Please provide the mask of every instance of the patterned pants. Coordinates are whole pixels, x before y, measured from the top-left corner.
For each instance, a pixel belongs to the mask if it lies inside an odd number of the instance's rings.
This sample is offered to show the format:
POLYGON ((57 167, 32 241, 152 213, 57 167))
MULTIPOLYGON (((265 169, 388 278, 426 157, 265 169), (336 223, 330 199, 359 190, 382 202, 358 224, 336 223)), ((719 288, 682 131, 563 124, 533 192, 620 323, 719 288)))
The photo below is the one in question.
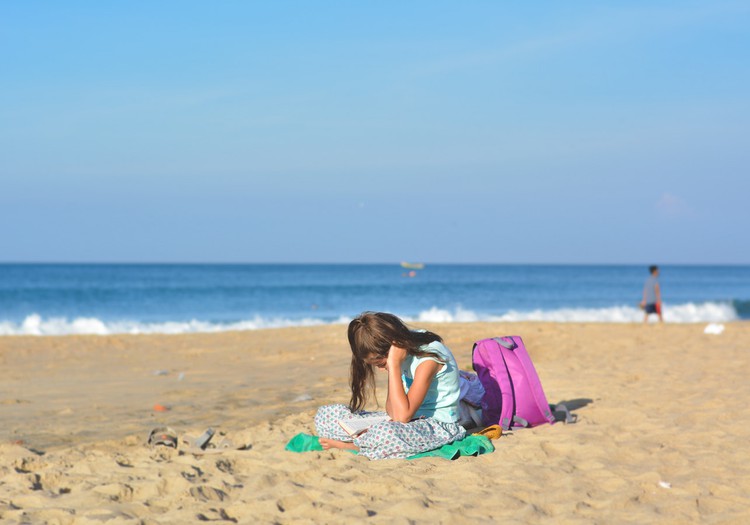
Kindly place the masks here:
MULTIPOLYGON (((420 453, 436 449, 444 445, 465 437, 465 429, 456 423, 447 423, 431 418, 423 418, 405 423, 390 421, 385 421, 375 424, 367 431, 352 440, 359 449, 359 454, 372 459, 405 458, 420 453)), ((342 441, 352 441, 351 437, 338 425, 338 420, 357 418, 367 415, 384 414, 384 412, 371 412, 353 413, 343 404, 320 406, 314 418, 317 434, 322 437, 342 441)))

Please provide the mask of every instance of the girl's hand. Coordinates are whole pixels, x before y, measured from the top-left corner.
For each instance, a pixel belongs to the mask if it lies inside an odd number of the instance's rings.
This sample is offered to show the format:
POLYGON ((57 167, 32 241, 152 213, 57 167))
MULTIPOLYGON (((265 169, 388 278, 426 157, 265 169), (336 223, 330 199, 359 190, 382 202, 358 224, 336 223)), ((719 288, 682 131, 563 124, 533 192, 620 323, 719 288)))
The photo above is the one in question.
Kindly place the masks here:
POLYGON ((405 349, 398 347, 394 345, 391 345, 388 355, 387 360, 387 366, 388 370, 399 370, 402 363, 407 357, 407 352, 405 349))

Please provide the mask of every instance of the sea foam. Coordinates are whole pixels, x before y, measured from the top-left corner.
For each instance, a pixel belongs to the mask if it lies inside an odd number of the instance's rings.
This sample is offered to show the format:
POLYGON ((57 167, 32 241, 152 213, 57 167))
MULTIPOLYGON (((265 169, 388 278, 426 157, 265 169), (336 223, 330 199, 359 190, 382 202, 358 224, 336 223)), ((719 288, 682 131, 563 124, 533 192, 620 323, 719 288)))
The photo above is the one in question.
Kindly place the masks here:
MULTIPOLYGON (((630 306, 614 306, 602 308, 566 308, 545 310, 539 309, 523 311, 519 310, 511 310, 502 314, 481 314, 458 307, 452 311, 435 307, 421 312, 412 321, 441 323, 460 322, 513 322, 530 321, 561 322, 624 323, 641 322, 643 318, 643 310, 630 306)), ((732 304, 726 303, 707 302, 702 304, 689 303, 677 305, 664 304, 663 311, 664 322, 675 323, 730 322, 740 319, 732 304)), ((657 318, 651 316, 652 321, 657 318)))
MULTIPOLYGON (((151 323, 128 320, 104 321, 94 317, 82 317, 71 319, 60 317, 44 318, 37 314, 30 314, 22 322, 0 321, 0 335, 34 335, 41 336, 91 334, 98 335, 121 334, 162 334, 205 333, 231 331, 240 331, 298 326, 312 326, 328 324, 347 324, 351 318, 344 315, 332 320, 316 318, 293 319, 280 317, 268 318, 257 316, 251 319, 227 323, 220 323, 198 320, 158 322, 151 323)), ((566 308, 547 310, 511 310, 501 314, 480 313, 460 307, 449 309, 434 307, 420 312, 415 316, 402 315, 403 319, 411 324, 423 322, 442 323, 477 322, 513 322, 532 321, 555 322, 592 322, 630 323, 643 321, 643 312, 637 308, 629 306, 615 306, 603 308, 566 308)), ((718 323, 735 321, 739 318, 733 306, 728 303, 707 302, 699 304, 664 305, 664 321, 674 323, 718 323)))
POLYGON ((349 319, 340 318, 332 322, 311 318, 300 319, 270 318, 266 319, 258 316, 252 319, 229 323, 215 323, 197 320, 149 323, 126 320, 105 322, 96 318, 76 318, 72 320, 62 317, 44 319, 36 313, 28 316, 20 323, 0 321, 0 335, 78 335, 89 334, 98 335, 121 334, 146 334, 157 333, 162 334, 205 333, 229 331, 240 331, 297 326, 309 326, 339 323, 347 323, 349 319))

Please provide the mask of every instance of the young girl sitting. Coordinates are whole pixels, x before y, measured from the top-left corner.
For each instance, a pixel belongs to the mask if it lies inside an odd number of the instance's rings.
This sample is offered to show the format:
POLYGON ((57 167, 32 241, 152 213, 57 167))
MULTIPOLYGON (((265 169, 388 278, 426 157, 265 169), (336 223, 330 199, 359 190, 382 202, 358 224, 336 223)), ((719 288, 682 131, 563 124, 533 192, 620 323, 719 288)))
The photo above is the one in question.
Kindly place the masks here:
POLYGON ((315 425, 323 449, 338 448, 355 450, 370 459, 403 458, 438 448, 466 436, 464 428, 458 425, 459 381, 458 367, 452 354, 437 334, 427 331, 412 331, 396 316, 386 313, 365 312, 349 323, 348 336, 352 352, 350 373, 351 399, 348 407, 342 404, 322 406, 315 415, 315 425), (388 388, 385 409, 390 419, 378 422, 363 433, 352 439, 343 429, 337 421, 374 415, 363 411, 369 390, 374 391, 374 366, 388 373, 388 388))

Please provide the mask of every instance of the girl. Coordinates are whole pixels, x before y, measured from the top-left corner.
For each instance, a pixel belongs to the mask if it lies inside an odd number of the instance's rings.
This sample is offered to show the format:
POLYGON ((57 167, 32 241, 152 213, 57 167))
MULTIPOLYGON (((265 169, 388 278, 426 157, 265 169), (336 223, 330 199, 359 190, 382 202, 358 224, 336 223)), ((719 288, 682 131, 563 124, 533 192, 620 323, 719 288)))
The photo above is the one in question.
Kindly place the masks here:
POLYGON ((338 448, 355 450, 370 459, 403 458, 440 447, 464 437, 466 432, 458 423, 459 383, 458 367, 452 354, 438 335, 428 331, 412 331, 396 316, 386 313, 365 312, 349 323, 348 336, 352 354, 350 373, 351 399, 348 407, 342 404, 322 406, 315 416, 316 429, 323 449, 338 448), (390 419, 377 423, 353 439, 338 424, 338 420, 356 418, 374 414, 361 412, 367 401, 368 390, 374 391, 374 367, 387 372, 388 382, 386 412, 390 419))

